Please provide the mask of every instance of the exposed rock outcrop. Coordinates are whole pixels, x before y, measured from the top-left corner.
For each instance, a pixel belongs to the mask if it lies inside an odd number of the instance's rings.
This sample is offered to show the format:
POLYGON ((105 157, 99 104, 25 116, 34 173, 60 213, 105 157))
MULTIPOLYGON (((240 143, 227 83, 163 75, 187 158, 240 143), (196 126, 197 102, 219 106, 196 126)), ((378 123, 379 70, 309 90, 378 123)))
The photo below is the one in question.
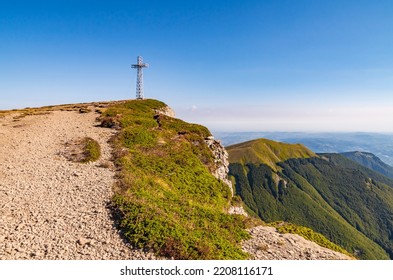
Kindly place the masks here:
MULTIPOLYGON (((210 136, 204 139, 209 148, 212 152, 215 158, 216 169, 212 174, 218 179, 222 181, 230 188, 232 196, 234 195, 234 189, 232 183, 228 178, 229 164, 228 153, 224 147, 219 140, 215 140, 214 136, 210 136)), ((247 212, 246 212, 242 206, 231 206, 228 210, 228 214, 234 214, 248 216, 247 212)))
POLYGON ((166 115, 166 116, 174 118, 175 117, 175 113, 173 109, 168 106, 158 109, 155 110, 155 113, 159 115, 162 114, 162 115, 166 115))
POLYGON ((213 136, 208 136, 210 137, 205 138, 205 143, 207 144, 209 148, 212 152, 215 158, 216 169, 213 173, 214 176, 222 181, 226 184, 227 184, 231 191, 232 195, 234 194, 232 183, 232 182, 228 180, 229 163, 228 158, 228 154, 227 152, 219 140, 215 140, 213 136))
MULTIPOLYGON (((210 137, 205 138, 205 142, 213 154, 215 159, 216 168, 212 174, 218 179, 222 181, 227 184, 231 191, 233 196, 233 189, 232 182, 228 180, 229 163, 228 158, 228 154, 227 152, 219 140, 215 140, 213 136, 208 136, 210 137)), ((174 110, 167 106, 162 108, 154 110, 157 115, 165 115, 174 118, 175 114, 174 110)))
POLYGON ((228 211, 229 214, 233 214, 242 215, 247 217, 248 215, 247 213, 242 206, 231 206, 228 211))

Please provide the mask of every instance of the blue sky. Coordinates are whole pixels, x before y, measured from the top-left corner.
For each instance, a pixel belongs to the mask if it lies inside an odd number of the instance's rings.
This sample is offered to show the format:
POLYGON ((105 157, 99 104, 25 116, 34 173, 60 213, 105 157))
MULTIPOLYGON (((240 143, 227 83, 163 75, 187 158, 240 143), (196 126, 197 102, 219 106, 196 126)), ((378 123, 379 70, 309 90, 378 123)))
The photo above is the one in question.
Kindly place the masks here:
POLYGON ((393 132, 393 1, 387 0, 371 1, 265 0, 155 1, 0 1, 0 109, 18 108, 67 103, 135 98, 136 71, 130 67, 140 54, 151 67, 144 71, 145 97, 162 100, 175 109, 178 117, 188 121, 204 124, 214 131, 360 131, 393 132))

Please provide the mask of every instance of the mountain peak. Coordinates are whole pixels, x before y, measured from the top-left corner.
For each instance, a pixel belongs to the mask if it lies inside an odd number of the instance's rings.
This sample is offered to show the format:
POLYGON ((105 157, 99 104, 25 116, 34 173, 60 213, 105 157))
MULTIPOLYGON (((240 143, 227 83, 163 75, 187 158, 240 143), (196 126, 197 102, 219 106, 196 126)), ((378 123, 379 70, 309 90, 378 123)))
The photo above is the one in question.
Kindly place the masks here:
POLYGON ((271 140, 263 138, 253 140, 229 146, 227 148, 229 155, 229 161, 232 162, 251 163, 258 164, 262 163, 267 165, 274 170, 278 170, 276 163, 285 161, 292 158, 304 158, 317 157, 316 154, 301 144, 290 144, 271 140))

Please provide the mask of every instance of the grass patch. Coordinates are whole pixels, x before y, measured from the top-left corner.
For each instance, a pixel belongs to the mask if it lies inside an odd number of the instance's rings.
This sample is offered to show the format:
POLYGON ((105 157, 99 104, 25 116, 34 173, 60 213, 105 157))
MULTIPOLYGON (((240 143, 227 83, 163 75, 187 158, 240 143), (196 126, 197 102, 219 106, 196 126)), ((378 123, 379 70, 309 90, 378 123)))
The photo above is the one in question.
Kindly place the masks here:
POLYGON ((65 144, 65 149, 61 153, 65 158, 71 161, 81 163, 86 163, 95 161, 99 159, 101 154, 101 147, 97 141, 89 137, 80 138, 74 139, 66 143, 65 144))
POLYGON ((81 143, 83 147, 83 157, 81 161, 82 163, 93 162, 99 159, 101 154, 101 149, 99 143, 95 140, 89 137, 84 137, 86 138, 83 138, 81 143))
POLYGON ((249 237, 245 229, 246 218, 236 215, 228 215, 226 211, 230 205, 231 195, 229 187, 211 175, 211 169, 214 165, 214 157, 204 141, 210 133, 205 127, 187 123, 178 119, 156 114, 155 110, 166 107, 164 103, 154 100, 136 100, 109 107, 102 115, 102 120, 106 122, 110 118, 116 118, 122 129, 113 141, 115 148, 115 162, 120 169, 120 178, 113 201, 121 213, 121 227, 126 238, 136 247, 152 249, 159 255, 177 259, 244 259, 248 256, 241 250, 240 241, 249 237))

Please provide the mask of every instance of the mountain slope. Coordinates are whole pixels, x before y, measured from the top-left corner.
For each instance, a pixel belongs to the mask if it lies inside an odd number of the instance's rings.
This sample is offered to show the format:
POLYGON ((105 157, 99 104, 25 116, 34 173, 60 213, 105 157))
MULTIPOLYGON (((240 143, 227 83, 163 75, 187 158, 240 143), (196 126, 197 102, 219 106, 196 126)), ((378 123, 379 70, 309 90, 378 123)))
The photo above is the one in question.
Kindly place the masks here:
MULTIPOLYGON (((231 155, 234 146, 229 146, 228 151, 231 159, 230 174, 235 182, 236 193, 240 195, 249 208, 266 221, 284 220, 309 227, 323 234, 331 240, 361 258, 368 259, 383 259, 388 258, 387 252, 391 254, 393 246, 391 233, 393 228, 392 220, 393 214, 393 181, 342 156, 333 154, 322 154, 317 157, 310 157, 287 159, 281 162, 277 162, 274 168, 265 164, 271 157, 270 153, 265 156, 265 149, 254 150, 255 154, 250 159, 243 157, 241 162, 236 162, 231 155)), ((242 149, 247 149, 247 145, 255 147, 254 142, 250 141, 242 145, 242 149)), ((280 148, 288 150, 292 148, 286 144, 280 148)), ((277 142, 273 144, 279 149, 282 144, 277 142)), ((264 140, 257 140, 259 147, 264 140)), ((299 148, 294 146, 295 151, 299 148)))
POLYGON ((361 165, 378 172, 390 178, 393 178, 393 167, 385 163, 379 158, 373 154, 372 153, 357 151, 353 151, 355 152, 351 152, 339 153, 349 159, 353 160, 361 165))

